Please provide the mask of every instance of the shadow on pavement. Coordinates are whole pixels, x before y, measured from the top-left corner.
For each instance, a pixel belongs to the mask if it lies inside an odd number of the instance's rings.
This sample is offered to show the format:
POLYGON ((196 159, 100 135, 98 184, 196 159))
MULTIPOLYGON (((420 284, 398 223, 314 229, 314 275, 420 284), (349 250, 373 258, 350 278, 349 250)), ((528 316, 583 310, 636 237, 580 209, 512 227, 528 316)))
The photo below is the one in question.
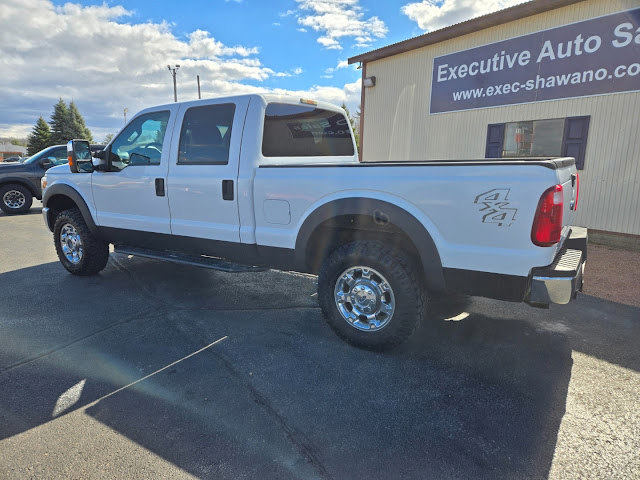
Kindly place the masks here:
MULTIPOLYGON (((572 364, 571 349, 611 357, 603 347, 612 321, 632 329, 637 340, 637 314, 588 297, 584 306, 571 305, 561 314, 477 299, 432 304, 436 322, 420 329, 407 345, 389 354, 361 351, 340 341, 325 325, 315 299, 315 279, 281 272, 233 275, 113 255, 106 270, 96 277, 79 278, 69 275, 56 263, 0 274, 0 283, 6 287, 0 300, 0 404, 0 439, 11 437, 78 409, 189 473, 206 478, 535 478, 548 476, 565 405, 572 364), (152 374, 221 338, 221 342, 156 374, 152 374), (465 311, 470 315, 463 321, 441 321, 465 311), (24 287, 31 282, 39 293, 37 300, 24 287), (148 375, 152 376, 110 396, 116 390, 148 375), (545 328, 557 318, 561 328, 545 328)), ((635 348, 612 360, 638 370, 635 348)), ((633 348, 628 340, 620 349, 633 348)))

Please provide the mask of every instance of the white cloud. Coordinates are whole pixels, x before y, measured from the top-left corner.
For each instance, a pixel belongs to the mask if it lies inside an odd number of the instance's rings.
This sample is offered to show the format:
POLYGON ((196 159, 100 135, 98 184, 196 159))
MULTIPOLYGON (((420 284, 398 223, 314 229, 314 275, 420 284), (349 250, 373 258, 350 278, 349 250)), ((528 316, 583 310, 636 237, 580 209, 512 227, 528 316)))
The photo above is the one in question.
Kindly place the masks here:
MULTIPOLYGON (((342 60, 341 62, 340 60, 336 67, 332 67, 325 69, 325 73, 327 74, 331 74, 335 72, 337 70, 347 68, 349 65, 347 60, 342 60)), ((327 78, 333 78, 331 77, 324 77, 327 78)))
MULTIPOLYGON (((48 0, 3 0, 0 16, 0 65, 4 74, 0 77, 0 110, 3 114, 0 126, 0 136, 27 136, 40 115, 48 120, 59 98, 76 103, 97 140, 101 140, 106 133, 114 133, 123 125, 123 109, 128 107, 129 117, 143 108, 173 101, 173 86, 167 64, 181 64, 177 77, 179 101, 197 99, 196 75, 200 76, 203 98, 270 90, 252 85, 274 77, 300 75, 303 69, 296 67, 285 73, 275 71, 261 63, 259 48, 248 46, 228 46, 217 40, 207 31, 195 30, 183 38, 175 37, 168 23, 129 23, 133 13, 118 5, 83 6, 69 3, 57 8, 48 0)), ((320 92, 324 99, 334 98, 341 102, 350 95, 351 87, 314 87, 305 96, 320 92)))
POLYGON ((295 0, 299 5, 299 9, 306 12, 298 17, 298 23, 304 27, 308 27, 322 34, 316 41, 328 49, 342 49, 341 40, 346 37, 354 38, 356 47, 368 47, 377 38, 384 38, 388 30, 384 22, 375 16, 366 19, 362 8, 358 4, 359 0, 295 0), (308 10, 312 14, 305 14, 308 10))
POLYGON ((406 4, 401 9, 403 13, 418 24, 420 28, 426 31, 433 31, 458 23, 522 3, 525 0, 484 0, 480 2, 476 0, 423 0, 423 1, 406 4))

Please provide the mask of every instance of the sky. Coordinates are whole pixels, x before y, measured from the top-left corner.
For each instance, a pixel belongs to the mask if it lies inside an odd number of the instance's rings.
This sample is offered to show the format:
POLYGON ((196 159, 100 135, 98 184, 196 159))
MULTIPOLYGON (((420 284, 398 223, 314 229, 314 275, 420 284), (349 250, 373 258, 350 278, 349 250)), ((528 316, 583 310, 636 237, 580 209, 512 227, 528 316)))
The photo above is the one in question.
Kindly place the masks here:
POLYGON ((159 0, 121 0, 69 2, 54 0, 1 0, 0 16, 0 137, 27 137, 41 114, 48 121, 58 100, 74 101, 97 142, 123 128, 125 108, 129 119, 140 109, 173 101, 173 79, 166 65, 181 65, 176 74, 178 102, 198 99, 196 76, 200 76, 202 98, 261 92, 283 93, 346 105, 354 112, 360 101, 360 71, 346 62, 348 58, 469 19, 518 4, 523 0, 189 0, 167 2, 159 0))

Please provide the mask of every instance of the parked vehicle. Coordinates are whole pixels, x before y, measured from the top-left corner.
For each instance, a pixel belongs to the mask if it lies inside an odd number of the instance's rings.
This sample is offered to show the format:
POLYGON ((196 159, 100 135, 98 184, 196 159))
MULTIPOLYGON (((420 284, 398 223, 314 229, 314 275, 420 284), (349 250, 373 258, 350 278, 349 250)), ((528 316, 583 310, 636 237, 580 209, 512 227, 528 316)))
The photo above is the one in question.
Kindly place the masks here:
POLYGON ((3 163, 17 162, 20 161, 21 157, 15 156, 11 156, 13 157, 9 157, 2 160, 3 163))
POLYGON ((581 288, 587 242, 586 229, 571 226, 578 203, 578 178, 574 159, 449 160, 429 162, 359 163, 351 129, 342 109, 329 104, 270 95, 251 95, 163 105, 141 111, 92 161, 87 141, 69 143, 70 165, 50 169, 44 178, 43 218, 54 235, 55 249, 64 268, 76 275, 96 274, 107 265, 110 243, 119 252, 243 273, 265 267, 318 274, 318 299, 328 323, 339 336, 358 346, 381 349, 393 347, 408 338, 429 309, 429 297, 451 293, 477 295, 544 306, 571 301, 581 288))
MULTIPOLYGON (((17 162, 5 165, 0 162, 0 208, 7 214, 18 214, 28 212, 32 205, 33 198, 42 199, 41 180, 47 169, 59 165, 66 164, 68 160, 67 145, 55 145, 44 149, 32 156, 17 162)), ((91 151, 96 152, 103 149, 105 145, 91 145, 91 151)))

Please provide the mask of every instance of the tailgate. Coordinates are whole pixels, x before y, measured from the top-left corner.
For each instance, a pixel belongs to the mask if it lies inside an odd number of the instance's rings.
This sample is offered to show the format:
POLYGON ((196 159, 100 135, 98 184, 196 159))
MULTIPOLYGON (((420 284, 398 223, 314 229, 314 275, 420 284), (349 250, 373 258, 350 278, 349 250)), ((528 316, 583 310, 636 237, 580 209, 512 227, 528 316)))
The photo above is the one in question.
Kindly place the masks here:
POLYGON ((555 160, 560 166, 556 171, 558 183, 562 185, 564 202, 562 239, 559 245, 562 245, 567 237, 570 233, 570 226, 575 224, 578 197, 579 179, 577 170, 575 165, 575 161, 572 157, 555 160))

